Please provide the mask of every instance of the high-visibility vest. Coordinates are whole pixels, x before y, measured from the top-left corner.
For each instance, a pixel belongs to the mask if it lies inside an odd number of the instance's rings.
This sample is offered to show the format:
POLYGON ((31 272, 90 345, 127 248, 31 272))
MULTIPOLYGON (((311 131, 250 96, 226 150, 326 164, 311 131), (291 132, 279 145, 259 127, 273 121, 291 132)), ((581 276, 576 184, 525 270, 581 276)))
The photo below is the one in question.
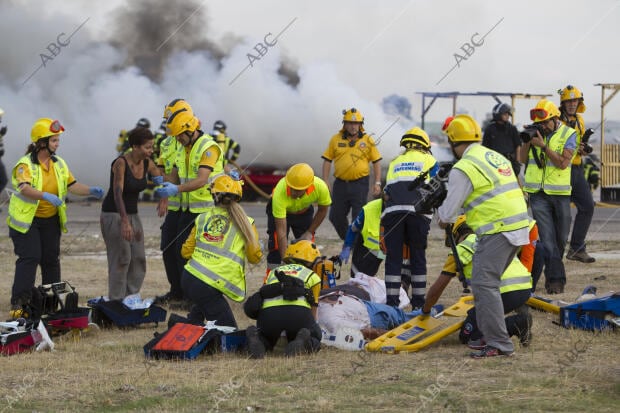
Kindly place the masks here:
MULTIPOLYGON (((245 240, 234 224, 226 209, 221 207, 214 207, 196 217, 196 244, 191 258, 185 266, 186 270, 200 280, 221 292, 233 300, 239 302, 245 298, 246 292, 245 265, 245 240)), ((250 223, 254 222, 252 218, 248 217, 250 223)))
POLYGON ((386 184, 384 190, 388 195, 382 215, 384 216, 393 212, 422 212, 420 211, 415 211, 414 203, 418 201, 419 195, 418 191, 411 191, 407 188, 415 179, 423 173, 431 169, 437 162, 432 154, 418 150, 408 150, 403 154, 398 156, 390 162, 386 177, 386 184))
MULTIPOLYGON (((571 168, 560 169, 553 164, 546 154, 538 148, 534 148, 533 151, 538 157, 542 153, 542 168, 538 167, 530 149, 528 157, 528 164, 524 178, 525 182, 523 190, 530 193, 535 193, 541 190, 550 195, 571 195, 571 168)), ((547 139, 546 145, 552 150, 561 155, 568 139, 576 131, 563 124, 561 124, 551 137, 547 139)))
MULTIPOLYGON (((198 138, 194 143, 190 151, 188 161, 189 165, 186 165, 185 152, 182 148, 177 152, 176 163, 181 184, 188 182, 198 177, 198 172, 201 159, 204 153, 217 144, 210 136, 205 134, 198 138)), ((207 184, 202 187, 190 192, 185 192, 181 193, 181 208, 186 209, 194 213, 202 213, 214 205, 212 196, 209 189, 209 185, 207 184)), ((223 172, 223 156, 218 146, 220 154, 215 166, 211 174, 213 177, 223 172)))
POLYGON ((467 223, 478 236, 488 234, 511 231, 527 227, 530 219, 527 213, 527 208, 524 198, 509 161, 503 156, 498 153, 479 144, 472 144, 458 162, 453 166, 467 175, 473 185, 473 190, 466 199, 463 206, 467 223))
MULTIPOLYGON (((288 264, 277 267, 270 272, 265 283, 266 284, 271 284, 279 282, 279 281, 275 274, 275 271, 281 271, 287 276, 298 278, 303 281, 306 289, 310 289, 317 284, 321 284, 321 278, 313 271, 299 264, 288 264)), ((288 305, 293 305, 311 308, 311 307, 305 297, 300 297, 295 300, 285 300, 281 295, 273 298, 265 299, 262 306, 263 309, 273 307, 288 305)))
MULTIPOLYGON (((166 175, 170 174, 175 164, 177 152, 183 148, 178 142, 174 136, 168 136, 160 142, 159 148, 160 152, 160 161, 164 168, 164 172, 166 175)), ((173 196, 168 197, 168 205, 167 209, 171 211, 178 211, 180 207, 180 197, 178 194, 173 196)))
POLYGON ((360 233, 362 237, 362 242, 365 247, 371 251, 380 251, 380 221, 382 209, 382 199, 377 199, 367 203, 362 208, 364 212, 364 222, 360 233))
MULTIPOLYGON (((9 227, 21 233, 25 233, 29 230, 37 210, 40 201, 31 199, 18 192, 11 194, 9 206, 8 216, 6 221, 9 227)), ((18 183, 16 177, 16 168, 21 164, 25 164, 30 170, 30 175, 32 179, 31 186, 41 192, 43 185, 41 166, 33 162, 30 154, 24 156, 18 161, 13 169, 12 180, 13 187, 18 191, 18 183)), ((67 191, 69 175, 69 170, 64 160, 55 154, 52 158, 54 172, 56 177, 58 189, 58 197, 64 201, 67 191)), ((66 211, 66 203, 63 202, 57 209, 62 232, 67 232, 66 225, 67 220, 66 211)))
MULTIPOLYGON (((567 126, 574 129, 576 132, 576 144, 578 148, 582 140, 583 135, 585 131, 585 123, 582 116, 578 113, 574 115, 574 119, 568 119, 568 115, 564 114, 559 119, 567 126)), ((583 159, 576 149, 572 161, 572 165, 581 165, 583 159)))
MULTIPOLYGON (((530 273, 517 257, 515 256, 500 278, 500 293, 506 293, 511 291, 528 290, 532 288, 532 278, 530 273)), ((468 263, 463 266, 464 277, 469 281, 472 276, 472 258, 477 246, 477 238, 475 234, 470 234, 467 238, 457 245, 457 252, 461 261, 468 263)))

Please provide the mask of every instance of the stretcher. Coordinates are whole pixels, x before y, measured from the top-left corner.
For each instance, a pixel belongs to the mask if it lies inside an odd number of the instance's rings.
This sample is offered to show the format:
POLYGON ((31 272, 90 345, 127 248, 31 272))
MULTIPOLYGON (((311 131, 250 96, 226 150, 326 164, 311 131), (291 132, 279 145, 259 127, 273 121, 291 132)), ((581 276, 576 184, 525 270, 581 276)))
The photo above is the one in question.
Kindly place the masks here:
POLYGON ((418 316, 377 338, 366 345, 365 351, 389 353, 393 354, 401 352, 416 352, 440 340, 450 334, 460 329, 467 315, 467 311, 473 307, 473 296, 464 296, 457 303, 447 308, 441 313, 434 317, 424 316, 418 316))

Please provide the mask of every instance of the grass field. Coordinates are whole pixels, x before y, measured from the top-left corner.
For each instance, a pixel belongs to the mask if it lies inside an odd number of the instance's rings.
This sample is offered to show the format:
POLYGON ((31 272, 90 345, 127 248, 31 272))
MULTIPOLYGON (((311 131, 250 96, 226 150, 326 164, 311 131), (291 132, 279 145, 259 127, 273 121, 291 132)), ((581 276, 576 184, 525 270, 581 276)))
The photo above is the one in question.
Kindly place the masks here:
MULTIPOLYGON (((0 411, 148 411, 288 412, 292 411, 333 412, 375 411, 382 412, 504 412, 521 411, 594 412, 617 411, 620 400, 620 358, 618 354, 618 333, 598 333, 563 329, 553 323, 554 315, 534 311, 533 343, 527 348, 518 348, 515 357, 473 361, 467 357, 468 349, 458 343, 456 334, 418 353, 396 355, 348 352, 325 347, 316 355, 287 359, 276 353, 256 362, 238 354, 201 355, 196 361, 180 362, 145 360, 142 347, 158 331, 165 331, 164 325, 125 329, 90 330, 75 341, 70 335, 55 338, 55 352, 30 353, 0 358, 1 383, 0 411)), ((62 277, 77 287, 82 302, 107 292, 107 276, 105 250, 97 221, 90 219, 73 226, 62 238, 62 277)), ((600 293, 617 289, 620 284, 617 259, 611 257, 589 265, 567 261, 568 283, 566 293, 557 298, 573 301, 587 283, 596 285, 600 293)), ((142 292, 144 298, 167 291, 167 283, 161 259, 157 227, 146 232, 148 271, 142 292)), ((8 314, 14 262, 11 242, 5 232, 0 238, 0 286, 5 293, 0 295, 0 313, 8 314)), ((439 231, 432 230, 428 251, 429 283, 437 277, 447 252, 439 231)), ((319 233, 323 255, 335 255, 339 250, 339 244, 326 221, 319 233)), ((265 265, 250 266, 248 276, 248 292, 255 292, 263 278, 265 265)), ((614 252, 620 249, 620 241, 594 241, 589 244, 589 251, 614 252)), ((451 283, 440 302, 447 305, 457 300, 461 290, 458 283, 451 283)), ((252 322, 244 315, 240 304, 231 303, 241 329, 252 322)))

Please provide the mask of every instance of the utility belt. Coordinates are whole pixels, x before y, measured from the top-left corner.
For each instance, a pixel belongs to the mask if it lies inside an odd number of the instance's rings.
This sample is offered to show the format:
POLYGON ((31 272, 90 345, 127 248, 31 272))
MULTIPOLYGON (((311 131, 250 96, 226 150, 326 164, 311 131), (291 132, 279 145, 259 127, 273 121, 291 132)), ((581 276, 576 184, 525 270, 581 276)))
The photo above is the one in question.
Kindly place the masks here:
POLYGON ((335 177, 335 181, 336 180, 346 183, 356 183, 366 180, 364 181, 368 181, 369 177, 369 175, 366 175, 360 178, 350 180, 346 180, 341 178, 335 177))

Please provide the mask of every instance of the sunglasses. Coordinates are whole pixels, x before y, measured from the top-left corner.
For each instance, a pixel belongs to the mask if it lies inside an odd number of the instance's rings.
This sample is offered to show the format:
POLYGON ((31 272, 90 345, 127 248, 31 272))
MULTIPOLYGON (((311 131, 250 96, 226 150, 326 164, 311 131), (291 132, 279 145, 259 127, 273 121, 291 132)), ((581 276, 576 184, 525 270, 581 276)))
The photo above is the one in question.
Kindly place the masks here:
POLYGON ((65 131, 64 127, 62 126, 58 120, 54 120, 50 125, 49 128, 50 132, 54 133, 55 134, 65 131))

